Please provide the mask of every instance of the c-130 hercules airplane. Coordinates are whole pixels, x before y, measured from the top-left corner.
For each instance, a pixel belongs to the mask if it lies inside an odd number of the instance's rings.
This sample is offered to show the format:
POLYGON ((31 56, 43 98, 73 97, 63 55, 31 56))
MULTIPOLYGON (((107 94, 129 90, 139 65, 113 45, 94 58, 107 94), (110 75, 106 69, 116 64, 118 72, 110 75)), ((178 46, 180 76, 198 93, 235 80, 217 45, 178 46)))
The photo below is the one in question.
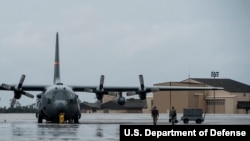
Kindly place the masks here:
POLYGON ((180 91, 183 90, 221 90, 224 88, 218 87, 189 87, 167 86, 159 86, 145 87, 144 84, 143 76, 139 74, 140 87, 111 86, 104 86, 104 75, 101 75, 100 83, 99 86, 72 86, 63 84, 60 79, 60 73, 59 50, 59 42, 58 31, 56 34, 55 56, 54 73, 54 80, 53 85, 23 85, 24 80, 26 75, 22 75, 20 80, 17 85, 9 85, 4 83, 0 86, 0 90, 5 90, 14 91, 14 98, 12 99, 11 106, 13 107, 16 101, 16 99, 20 99, 22 95, 32 98, 35 96, 25 91, 38 91, 42 92, 36 95, 37 99, 37 115, 38 123, 42 123, 44 118, 48 122, 53 122, 58 123, 62 115, 63 122, 79 123, 79 119, 81 118, 80 105, 79 101, 78 96, 75 92, 86 92, 95 93, 98 101, 102 102, 103 95, 114 95, 114 93, 118 93, 117 103, 120 105, 124 105, 126 101, 125 97, 123 97, 122 92, 127 92, 127 95, 139 95, 140 100, 145 100, 147 93, 159 91, 163 91, 176 90, 180 91))

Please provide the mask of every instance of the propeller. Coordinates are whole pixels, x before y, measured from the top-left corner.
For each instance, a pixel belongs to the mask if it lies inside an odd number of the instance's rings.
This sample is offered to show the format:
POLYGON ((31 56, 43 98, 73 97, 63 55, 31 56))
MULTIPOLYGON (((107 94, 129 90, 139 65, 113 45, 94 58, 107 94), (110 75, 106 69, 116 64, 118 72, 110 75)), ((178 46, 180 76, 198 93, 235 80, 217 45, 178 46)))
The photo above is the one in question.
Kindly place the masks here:
POLYGON ((22 95, 24 95, 31 98, 34 98, 34 95, 31 94, 22 90, 23 83, 25 79, 25 75, 22 75, 18 84, 17 87, 13 87, 7 84, 3 83, 2 86, 3 88, 7 90, 11 90, 14 91, 14 96, 11 102, 11 107, 13 107, 15 105, 16 101, 16 99, 20 99, 22 95))
POLYGON ((101 75, 100 79, 99 90, 100 91, 104 90, 103 89, 104 81, 104 75, 101 75))
POLYGON ((129 96, 133 96, 138 94, 143 91, 144 91, 145 85, 144 87, 144 82, 143 75, 139 75, 139 79, 140 85, 139 91, 127 92, 126 95, 129 96))
POLYGON ((143 75, 139 75, 139 79, 140 83, 141 91, 144 91, 145 85, 144 87, 144 82, 143 75))
POLYGON ((160 91, 159 90, 159 88, 157 88, 145 89, 144 80, 143 75, 139 75, 139 77, 140 87, 138 91, 131 92, 127 92, 126 96, 127 94, 127 96, 131 96, 139 94, 139 96, 141 100, 145 100, 146 98, 146 94, 150 92, 160 91))
POLYGON ((98 88, 97 88, 95 92, 96 93, 96 97, 102 104, 103 95, 108 93, 103 90, 104 82, 104 75, 101 75, 100 79, 100 83, 98 88))
POLYGON ((104 85, 104 75, 101 75, 100 77, 100 81, 99 85, 96 89, 90 88, 86 88, 84 91, 86 92, 95 93, 96 95, 97 100, 101 103, 102 103, 103 95, 106 94, 113 96, 117 96, 117 92, 110 92, 104 91, 103 87, 104 85))
POLYGON ((16 99, 14 98, 12 99, 11 100, 11 107, 15 107, 14 106, 16 102, 16 99))

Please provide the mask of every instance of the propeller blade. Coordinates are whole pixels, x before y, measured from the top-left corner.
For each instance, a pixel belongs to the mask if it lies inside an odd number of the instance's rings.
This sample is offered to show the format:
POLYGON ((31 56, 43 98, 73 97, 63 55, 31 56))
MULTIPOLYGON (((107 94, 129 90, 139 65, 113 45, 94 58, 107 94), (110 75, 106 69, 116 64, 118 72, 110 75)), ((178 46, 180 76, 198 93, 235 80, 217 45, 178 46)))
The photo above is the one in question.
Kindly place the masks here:
POLYGON ((22 75, 21 77, 17 88, 20 89, 22 87, 25 77, 25 75, 22 75))
POLYGON ((33 98, 34 98, 34 95, 31 94, 23 91, 22 94, 28 97, 33 98))
POLYGON ((14 107, 15 103, 16 103, 16 99, 14 97, 11 102, 11 107, 14 107))
POLYGON ((2 86, 2 87, 8 90, 11 90, 11 86, 7 84, 3 83, 2 86))
POLYGON ((139 75, 140 84, 141 88, 141 90, 144 90, 144 82, 143 75, 139 75))
POLYGON ((104 75, 101 75, 100 81, 99 90, 102 90, 103 89, 104 79, 104 75))

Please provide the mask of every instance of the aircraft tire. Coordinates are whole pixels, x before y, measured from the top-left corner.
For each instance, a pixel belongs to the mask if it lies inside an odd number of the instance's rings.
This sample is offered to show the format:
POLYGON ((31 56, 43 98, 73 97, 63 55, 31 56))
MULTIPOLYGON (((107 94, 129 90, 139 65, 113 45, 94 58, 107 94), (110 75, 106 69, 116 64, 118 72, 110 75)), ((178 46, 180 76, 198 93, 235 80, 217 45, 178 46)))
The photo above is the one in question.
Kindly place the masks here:
POLYGON ((79 121, 78 117, 74 117, 74 123, 79 123, 79 121))
POLYGON ((186 125, 189 121, 190 120, 185 118, 183 121, 186 125))
POLYGON ((43 112, 41 110, 38 115, 38 123, 42 123, 43 121, 43 112))
POLYGON ((74 123, 79 123, 79 119, 81 116, 81 115, 78 111, 73 118, 74 118, 74 123))

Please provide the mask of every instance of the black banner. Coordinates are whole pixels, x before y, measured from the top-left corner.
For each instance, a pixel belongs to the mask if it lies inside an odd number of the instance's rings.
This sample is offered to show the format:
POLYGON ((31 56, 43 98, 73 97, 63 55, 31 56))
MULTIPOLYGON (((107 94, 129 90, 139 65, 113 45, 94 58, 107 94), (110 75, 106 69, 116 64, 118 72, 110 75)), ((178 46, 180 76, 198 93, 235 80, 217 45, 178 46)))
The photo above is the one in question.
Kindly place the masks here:
POLYGON ((241 137, 249 138, 250 136, 250 125, 120 125, 120 140, 123 141, 131 139, 141 139, 143 138, 149 140, 160 140, 165 140, 169 137, 238 137, 243 138, 241 137))

